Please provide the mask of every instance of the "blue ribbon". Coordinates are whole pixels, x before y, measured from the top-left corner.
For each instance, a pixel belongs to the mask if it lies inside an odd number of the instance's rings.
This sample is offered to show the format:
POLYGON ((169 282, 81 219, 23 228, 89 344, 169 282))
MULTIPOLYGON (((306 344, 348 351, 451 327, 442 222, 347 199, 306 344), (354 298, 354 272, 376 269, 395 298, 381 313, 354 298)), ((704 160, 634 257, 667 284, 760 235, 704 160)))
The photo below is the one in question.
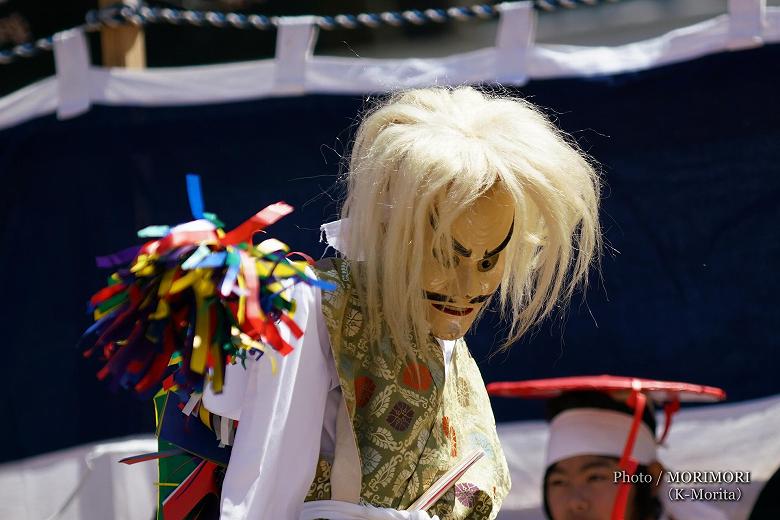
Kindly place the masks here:
POLYGON ((186 175, 187 190, 190 208, 194 219, 200 219, 204 218, 204 205, 201 187, 200 177, 199 175, 190 173, 186 175))

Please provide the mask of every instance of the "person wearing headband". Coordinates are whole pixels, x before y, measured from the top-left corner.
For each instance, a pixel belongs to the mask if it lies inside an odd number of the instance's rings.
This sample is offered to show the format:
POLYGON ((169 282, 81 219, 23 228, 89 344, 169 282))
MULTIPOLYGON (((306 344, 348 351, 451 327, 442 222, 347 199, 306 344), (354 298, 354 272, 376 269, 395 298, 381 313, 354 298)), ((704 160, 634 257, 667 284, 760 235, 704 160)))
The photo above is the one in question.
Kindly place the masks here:
MULTIPOLYGON (((586 391, 567 393, 548 401, 548 417, 550 430, 545 462, 546 469, 543 482, 544 511, 551 520, 589 519, 596 520, 610 520, 619 489, 614 476, 623 472, 619 465, 626 438, 631 428, 633 410, 625 404, 603 393, 586 391)), ((624 518, 628 520, 657 520, 661 514, 661 504, 658 498, 658 489, 655 485, 662 468, 656 457, 655 440, 656 422, 651 405, 644 410, 632 454, 638 463, 635 475, 650 476, 650 484, 643 480, 632 486, 627 497, 624 518)))
POLYGON ((682 401, 710 402, 725 399, 725 394, 721 389, 697 385, 604 375, 499 383, 491 383, 488 387, 489 394, 498 396, 547 399, 547 418, 550 424, 544 467, 545 471, 542 486, 544 512, 549 520, 725 520, 726 515, 708 503, 688 500, 672 501, 668 498, 668 483, 657 453, 658 446, 664 442, 671 428, 672 420, 682 401), (665 418, 663 431, 658 438, 655 404, 662 405, 665 418))
POLYGON ((451 520, 495 518, 511 486, 484 383, 463 337, 493 300, 509 326, 505 348, 569 299, 576 287, 584 281, 601 244, 598 217, 599 180, 587 158, 539 110, 522 100, 461 87, 420 89, 397 93, 365 114, 357 132, 344 182, 347 191, 339 221, 323 226, 323 232, 340 256, 317 262, 316 277, 334 283, 337 290, 320 292, 299 284, 293 293, 297 304, 295 319, 304 333, 302 343, 289 338, 296 350, 282 361, 278 376, 272 378, 264 357, 245 371, 230 366, 223 395, 205 393, 204 402, 212 412, 240 420, 222 492, 222 518, 438 518, 451 520))

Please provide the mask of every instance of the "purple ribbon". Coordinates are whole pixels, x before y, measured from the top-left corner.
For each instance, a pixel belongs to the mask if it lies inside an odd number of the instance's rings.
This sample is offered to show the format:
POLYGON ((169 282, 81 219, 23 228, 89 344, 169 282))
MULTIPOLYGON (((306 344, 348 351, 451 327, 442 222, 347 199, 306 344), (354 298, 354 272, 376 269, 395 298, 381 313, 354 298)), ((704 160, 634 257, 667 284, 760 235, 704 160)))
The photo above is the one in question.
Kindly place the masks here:
POLYGON ((113 254, 96 257, 96 263, 99 268, 110 268, 126 264, 136 257, 142 246, 133 246, 113 254))

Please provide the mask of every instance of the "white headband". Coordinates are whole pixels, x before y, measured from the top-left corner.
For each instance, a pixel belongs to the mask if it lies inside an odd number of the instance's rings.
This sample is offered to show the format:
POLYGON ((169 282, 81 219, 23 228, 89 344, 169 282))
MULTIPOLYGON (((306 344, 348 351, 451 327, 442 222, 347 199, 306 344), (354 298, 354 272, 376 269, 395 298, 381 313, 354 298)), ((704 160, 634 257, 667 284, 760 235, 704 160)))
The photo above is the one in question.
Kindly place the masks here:
MULTIPOLYGON (((621 458, 633 420, 631 416, 621 412, 592 408, 580 408, 563 411, 551 421, 545 468, 573 456, 588 455, 607 456, 621 458)), ((641 464, 646 465, 656 460, 656 443, 654 435, 645 423, 641 421, 631 456, 641 464)))

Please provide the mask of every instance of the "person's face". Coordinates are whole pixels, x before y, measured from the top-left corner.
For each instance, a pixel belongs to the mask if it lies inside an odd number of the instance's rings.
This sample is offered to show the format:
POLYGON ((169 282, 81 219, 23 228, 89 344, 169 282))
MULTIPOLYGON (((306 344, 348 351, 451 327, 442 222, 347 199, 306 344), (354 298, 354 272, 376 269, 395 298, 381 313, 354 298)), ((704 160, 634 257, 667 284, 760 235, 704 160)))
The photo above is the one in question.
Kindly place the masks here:
MULTIPOLYGON (((619 484, 614 483, 614 473, 620 469, 616 460, 609 457, 582 455, 565 459, 555 464, 550 471, 545 482, 545 493, 552 520, 610 520, 619 484)), ((634 488, 630 487, 624 518, 634 519, 633 503, 634 499, 634 488)))
POLYGON ((432 240, 423 263, 423 288, 425 292, 427 319, 434 337, 448 340, 460 338, 467 332, 484 304, 499 286, 503 273, 505 257, 503 252, 511 237, 514 225, 514 205, 510 195, 503 189, 495 188, 490 190, 462 213, 453 223, 451 230, 453 241, 454 257, 448 260, 439 258, 434 254, 432 240))

